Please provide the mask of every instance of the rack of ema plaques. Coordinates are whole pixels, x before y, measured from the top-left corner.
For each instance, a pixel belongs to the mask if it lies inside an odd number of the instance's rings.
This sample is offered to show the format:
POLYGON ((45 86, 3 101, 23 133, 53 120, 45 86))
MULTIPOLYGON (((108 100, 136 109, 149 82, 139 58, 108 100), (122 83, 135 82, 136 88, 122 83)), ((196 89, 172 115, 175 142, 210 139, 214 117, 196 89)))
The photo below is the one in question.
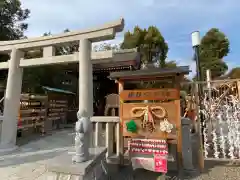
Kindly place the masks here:
POLYGON ((181 163, 181 132, 180 109, 180 91, 176 88, 171 89, 159 89, 137 90, 122 90, 120 94, 120 116, 122 131, 123 141, 127 142, 127 149, 125 152, 131 161, 133 168, 143 168, 152 171, 166 173, 167 171, 168 148, 169 144, 177 144, 177 164, 181 163))

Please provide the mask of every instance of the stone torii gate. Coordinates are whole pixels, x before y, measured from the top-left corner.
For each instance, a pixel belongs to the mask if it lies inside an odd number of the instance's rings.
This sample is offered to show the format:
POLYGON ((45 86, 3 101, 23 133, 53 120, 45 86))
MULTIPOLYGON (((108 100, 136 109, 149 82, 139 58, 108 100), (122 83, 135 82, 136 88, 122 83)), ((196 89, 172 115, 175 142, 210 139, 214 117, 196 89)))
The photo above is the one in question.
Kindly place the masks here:
POLYGON ((28 67, 66 63, 79 62, 79 105, 78 118, 88 122, 85 124, 79 121, 79 130, 78 134, 80 138, 78 152, 75 161, 79 162, 87 160, 89 155, 88 148, 88 143, 84 143, 86 139, 86 133, 90 131, 86 125, 90 123, 90 117, 93 116, 93 86, 92 67, 92 63, 101 63, 100 58, 104 61, 110 61, 115 54, 111 51, 91 53, 91 47, 92 43, 107 40, 114 39, 117 32, 121 32, 124 27, 124 20, 120 18, 120 20, 104 25, 98 28, 95 28, 82 31, 70 32, 57 35, 43 37, 10 41, 4 41, 0 42, 0 53, 10 54, 10 61, 0 63, 0 69, 8 69, 8 76, 6 89, 2 122, 0 145, 0 151, 10 151, 16 149, 17 118, 20 105, 20 100, 22 81, 23 68, 28 67), (69 55, 55 56, 55 47, 63 45, 72 42, 79 42, 79 52, 69 55), (24 60, 24 53, 35 48, 43 48, 43 58, 29 59, 24 60))

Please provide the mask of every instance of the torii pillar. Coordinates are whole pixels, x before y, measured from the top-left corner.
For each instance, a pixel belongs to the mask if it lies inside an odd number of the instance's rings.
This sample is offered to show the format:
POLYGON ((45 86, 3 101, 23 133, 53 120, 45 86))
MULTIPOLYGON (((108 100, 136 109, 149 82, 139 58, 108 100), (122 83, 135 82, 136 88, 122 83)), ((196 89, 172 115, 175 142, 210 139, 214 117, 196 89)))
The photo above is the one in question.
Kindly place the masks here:
POLYGON ((23 70, 20 66, 19 68, 21 58, 23 58, 24 54, 23 52, 15 48, 11 50, 11 56, 9 61, 9 65, 7 82, 5 98, 4 103, 4 110, 3 115, 4 115, 2 124, 0 144, 0 152, 3 151, 1 152, 11 151, 17 148, 16 143, 17 127, 18 115, 18 111, 20 107, 20 102, 21 92, 22 82, 23 70))
POLYGON ((84 40, 80 40, 79 53, 79 110, 77 114, 78 121, 76 123, 76 128, 75 126, 76 131, 75 144, 75 152, 73 157, 73 161, 78 163, 83 162, 89 160, 89 146, 90 140, 91 126, 91 122, 90 120, 93 115, 93 77, 92 73, 93 73, 92 67, 91 56, 91 42, 87 39, 82 39, 84 40))

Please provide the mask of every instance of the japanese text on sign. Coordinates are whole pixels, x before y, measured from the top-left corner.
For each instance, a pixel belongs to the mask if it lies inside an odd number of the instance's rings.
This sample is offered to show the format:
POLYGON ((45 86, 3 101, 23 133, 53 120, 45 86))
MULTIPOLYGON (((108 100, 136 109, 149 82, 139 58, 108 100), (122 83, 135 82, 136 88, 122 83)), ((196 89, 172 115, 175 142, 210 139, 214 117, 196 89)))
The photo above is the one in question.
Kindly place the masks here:
POLYGON ((129 92, 128 96, 129 98, 136 97, 150 97, 152 94, 156 97, 162 96, 164 97, 168 97, 170 96, 170 92, 166 91, 162 91, 162 92, 157 91, 152 93, 148 91, 149 92, 141 92, 137 91, 135 92, 129 92))
POLYGON ((126 100, 168 100, 179 99, 179 91, 176 89, 158 89, 156 90, 131 90, 133 91, 128 90, 122 91, 122 93, 120 95, 121 99, 126 100))
POLYGON ((159 154, 166 155, 168 154, 168 150, 166 140, 162 140, 148 139, 133 139, 128 142, 128 148, 133 157, 135 153, 138 157, 139 154, 159 154))

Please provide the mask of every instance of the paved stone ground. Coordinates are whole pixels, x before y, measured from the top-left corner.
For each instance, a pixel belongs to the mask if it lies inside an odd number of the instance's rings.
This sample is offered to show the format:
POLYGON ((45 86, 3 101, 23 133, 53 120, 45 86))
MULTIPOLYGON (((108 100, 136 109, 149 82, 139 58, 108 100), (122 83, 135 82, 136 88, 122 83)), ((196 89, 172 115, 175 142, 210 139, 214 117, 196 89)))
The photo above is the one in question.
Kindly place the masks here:
POLYGON ((0 156, 0 179, 3 180, 40 180, 46 172, 45 165, 46 161, 58 155, 66 150, 73 145, 72 130, 62 130, 50 136, 42 137, 33 139, 28 143, 25 144, 25 141, 20 140, 19 144, 21 145, 17 151, 12 153, 8 155, 0 156))
MULTIPOLYGON (((46 161, 58 155, 66 150, 73 145, 73 131, 69 129, 65 129, 55 133, 53 135, 39 138, 40 137, 33 138, 30 142, 26 143, 27 141, 23 140, 19 141, 20 147, 17 151, 12 153, 8 155, 0 156, 0 180, 46 180, 45 176, 46 172, 45 165, 46 161)), ((206 167, 203 173, 199 176, 195 175, 191 177, 186 177, 181 179, 196 180, 234 180, 240 179, 240 165, 230 165, 229 163, 221 162, 206 161, 205 164, 206 167)), ((133 180, 132 176, 133 172, 130 167, 126 167, 119 170, 119 171, 111 174, 111 177, 105 179, 118 180, 133 180)), ((143 170, 137 170, 133 173, 136 175, 135 180, 157 180, 159 175, 159 174, 143 170)), ((177 179, 177 172, 171 172, 168 179, 177 179)))
MULTIPOLYGON (((177 179, 190 180, 239 180, 240 178, 240 168, 239 166, 235 166, 227 165, 224 163, 218 163, 206 162, 206 166, 207 166, 203 173, 200 176, 197 172, 196 174, 191 176, 183 175, 182 178, 178 178, 181 176, 178 176, 177 172, 171 172, 167 174, 166 179, 177 180, 177 179)), ((123 170, 122 169, 121 173, 117 174, 111 178, 114 180, 147 180, 160 180, 159 174, 143 170, 139 170, 135 172, 135 178, 133 178, 131 174, 132 170, 129 168, 127 168, 123 170)))

